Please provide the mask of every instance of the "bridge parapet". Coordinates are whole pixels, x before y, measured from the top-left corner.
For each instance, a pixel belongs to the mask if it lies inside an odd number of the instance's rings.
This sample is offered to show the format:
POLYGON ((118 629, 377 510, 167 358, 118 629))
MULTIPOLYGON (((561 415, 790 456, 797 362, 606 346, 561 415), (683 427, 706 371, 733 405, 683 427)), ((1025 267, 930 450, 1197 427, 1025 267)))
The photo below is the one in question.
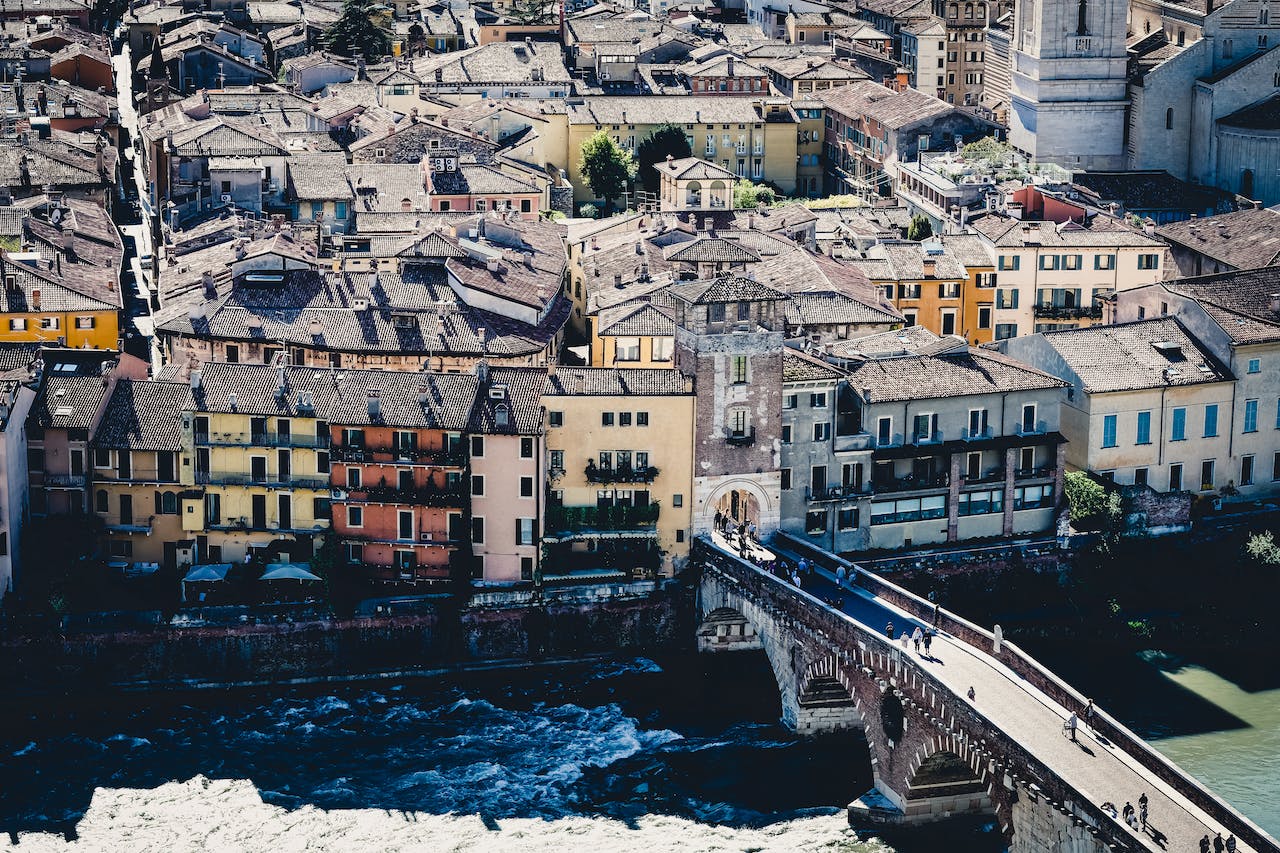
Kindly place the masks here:
MULTIPOLYGON (((841 614, 813 596, 699 539, 694 542, 694 560, 705 572, 727 579, 740 595, 776 617, 798 644, 809 646, 814 659, 828 654, 838 660, 843 682, 852 685, 861 708, 877 789, 896 809, 896 819, 882 804, 875 809, 882 819, 909 821, 923 817, 913 808, 928 799, 910 797, 912 781, 921 764, 937 751, 950 752, 967 762, 980 780, 1006 836, 1014 837, 1013 808, 1021 799, 1055 811, 1083 846, 1074 849, 1105 849, 1130 852, 1144 849, 1118 822, 1057 776, 1032 753, 997 728, 884 635, 841 614), (900 702, 901 714, 896 732, 888 730, 883 710, 886 695, 900 702)), ((1019 845, 1018 850, 1034 850, 1038 847, 1019 845)))
MULTIPOLYGON (((816 548, 805 541, 779 531, 775 536, 781 547, 806 556, 813 562, 833 572, 842 565, 853 582, 916 618, 930 623, 998 661, 1066 709, 1082 714, 1088 699, 1014 643, 1002 638, 999 652, 995 652, 995 637, 993 633, 853 563, 816 548)), ((1254 850, 1280 850, 1275 841, 1255 824, 1117 720, 1095 706, 1093 729, 1186 798, 1254 850)))

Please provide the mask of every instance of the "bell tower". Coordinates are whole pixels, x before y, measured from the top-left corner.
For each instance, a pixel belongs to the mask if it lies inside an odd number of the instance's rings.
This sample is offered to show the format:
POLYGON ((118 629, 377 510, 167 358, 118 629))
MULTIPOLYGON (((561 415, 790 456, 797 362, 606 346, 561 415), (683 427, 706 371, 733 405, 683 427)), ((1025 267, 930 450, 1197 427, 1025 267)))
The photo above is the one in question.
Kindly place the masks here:
POLYGON ((146 92, 146 113, 163 107, 167 105, 171 99, 173 90, 170 82, 168 69, 164 61, 161 46, 161 38, 158 34, 154 41, 148 68, 147 78, 145 82, 146 92))
POLYGON ((696 399, 693 493, 693 527, 695 535, 710 531, 717 511, 741 522, 754 522, 762 539, 778 529, 781 491, 780 454, 784 327, 784 310, 788 295, 747 277, 726 275, 671 287, 677 311, 675 359, 677 368, 694 379, 696 399))
POLYGON ((1018 0, 1012 36, 1011 104, 1009 142, 1039 162, 1053 162, 1071 169, 1123 169, 1125 165, 1125 126, 1127 119, 1127 0, 1018 0))

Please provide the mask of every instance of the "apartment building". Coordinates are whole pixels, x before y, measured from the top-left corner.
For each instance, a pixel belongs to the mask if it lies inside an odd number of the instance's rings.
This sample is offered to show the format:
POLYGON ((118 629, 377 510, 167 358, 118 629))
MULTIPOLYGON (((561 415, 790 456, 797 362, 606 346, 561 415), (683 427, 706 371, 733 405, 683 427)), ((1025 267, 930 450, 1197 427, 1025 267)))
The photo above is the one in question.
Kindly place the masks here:
POLYGON ((965 316, 965 292, 969 275, 964 265, 941 241, 931 240, 922 243, 896 242, 879 244, 866 251, 867 258, 848 261, 849 265, 862 272, 874 286, 881 289, 885 300, 901 312, 906 326, 919 325, 938 335, 946 336, 958 334, 967 337, 970 324, 976 324, 978 318, 965 316))
POLYGON ((944 340, 917 328, 871 336, 834 347, 827 363, 789 352, 784 392, 783 479, 784 525, 817 545, 836 551, 890 549, 1050 530, 1061 489, 1062 465, 1058 413, 1066 382, 1001 355, 969 348, 962 340, 944 340))
POLYGON ((1108 322, 1121 323, 1163 316, 1172 317, 1236 379, 1230 417, 1224 416, 1232 431, 1230 473, 1225 475, 1240 497, 1250 499, 1273 495, 1280 486, 1280 296, 1280 266, 1171 280, 1118 293, 1109 307, 1108 322))
POLYGON ((1071 468, 1089 470, 1124 484, 1146 485, 1159 491, 1213 493, 1237 481, 1232 466, 1232 441, 1239 428, 1234 422, 1235 382, 1229 369, 1172 317, 1157 317, 1120 324, 1038 334, 1000 341, 1002 351, 1071 383, 1062 408, 1062 433, 1066 440, 1066 462, 1071 468))
POLYGON ((557 368, 550 373, 543 404, 547 414, 547 458, 549 491, 545 520, 546 559, 543 580, 615 576, 637 577, 670 576, 679 571, 687 560, 692 523, 694 394, 691 382, 676 370, 637 368, 557 368))
POLYGON ((378 371, 346 371, 328 378, 329 399, 325 410, 329 433, 328 455, 331 490, 332 530, 343 560, 370 579, 399 584, 444 583, 467 575, 469 487, 466 430, 479 383, 473 374, 398 373, 378 371))

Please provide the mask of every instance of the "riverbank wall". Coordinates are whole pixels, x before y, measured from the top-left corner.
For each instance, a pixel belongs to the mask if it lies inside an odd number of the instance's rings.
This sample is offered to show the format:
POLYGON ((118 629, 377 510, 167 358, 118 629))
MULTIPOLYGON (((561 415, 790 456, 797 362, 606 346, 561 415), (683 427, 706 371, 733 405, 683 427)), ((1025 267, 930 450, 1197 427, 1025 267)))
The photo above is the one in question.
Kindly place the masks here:
POLYGON ((693 642, 692 588, 681 581, 586 586, 544 591, 484 591, 463 602, 445 597, 414 600, 392 599, 352 618, 333 618, 321 612, 302 610, 288 613, 187 611, 163 623, 119 629, 65 621, 58 631, 8 632, 0 638, 0 681, 13 693, 34 695, 307 682, 446 670, 499 661, 583 658, 605 653, 642 654, 676 650, 693 642))

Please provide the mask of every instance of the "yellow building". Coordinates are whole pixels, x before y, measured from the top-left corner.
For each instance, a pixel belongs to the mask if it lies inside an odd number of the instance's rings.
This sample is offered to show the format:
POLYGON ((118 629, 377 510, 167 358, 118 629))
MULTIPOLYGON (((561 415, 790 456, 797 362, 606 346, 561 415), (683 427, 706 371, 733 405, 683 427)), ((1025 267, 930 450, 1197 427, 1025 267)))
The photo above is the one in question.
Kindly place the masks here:
POLYGON ((546 410, 549 496, 544 522, 544 577, 574 573, 622 574, 633 577, 674 574, 682 568, 688 555, 691 520, 694 411, 695 400, 692 388, 678 371, 668 370, 558 367, 550 376, 543 405, 546 410))
POLYGON ((202 518, 200 492, 182 484, 183 412, 192 406, 186 383, 121 379, 116 383, 91 445, 91 510, 106 523, 108 559, 115 562, 157 564, 169 571, 194 561, 194 532, 183 525, 188 516, 197 521, 202 518))
POLYGON ((994 255, 980 237, 970 234, 953 234, 939 238, 949 253, 953 254, 966 270, 967 276, 962 288, 962 317, 961 326, 964 336, 971 345, 976 346, 993 341, 994 334, 994 306, 997 280, 994 263, 994 255))
POLYGON ((715 163, 739 178, 775 183, 785 194, 796 192, 797 116, 786 99, 757 99, 745 97, 697 96, 674 98, 658 98, 638 96, 589 97, 583 104, 568 104, 568 176, 575 189, 575 205, 595 200, 581 170, 581 147, 595 132, 604 131, 630 152, 654 129, 669 122, 684 126, 694 156, 715 163))
POLYGON ((963 264, 938 241, 922 243, 907 242, 880 244, 867 251, 871 257, 848 261, 849 265, 859 269, 903 315, 907 326, 919 325, 938 335, 965 335, 971 321, 965 317, 962 293, 969 276, 963 264))
POLYGON ((671 313, 647 301, 636 301, 605 310, 587 317, 591 335, 591 367, 650 368, 671 369, 674 365, 675 323, 671 313))
POLYGON ((311 369, 211 362, 191 372, 192 408, 183 415, 184 452, 192 461, 190 468, 183 466, 184 481, 204 488, 204 518, 183 511, 184 529, 189 532, 204 531, 198 542, 199 563, 239 562, 248 555, 268 561, 309 560, 330 523, 329 431, 327 423, 316 418, 314 390, 295 390, 294 381, 315 373, 311 369))
POLYGON ((823 104, 816 100, 806 99, 794 101, 792 105, 799 121, 799 127, 797 155, 797 183, 796 194, 817 197, 823 194, 823 173, 822 150, 824 139, 824 111, 823 104))
POLYGON ((23 263, 17 263, 7 256, 0 257, 4 280, 3 317, 0 321, 0 343, 33 342, 64 345, 68 347, 113 350, 119 349, 119 309, 116 305, 72 289, 44 275, 23 263))

